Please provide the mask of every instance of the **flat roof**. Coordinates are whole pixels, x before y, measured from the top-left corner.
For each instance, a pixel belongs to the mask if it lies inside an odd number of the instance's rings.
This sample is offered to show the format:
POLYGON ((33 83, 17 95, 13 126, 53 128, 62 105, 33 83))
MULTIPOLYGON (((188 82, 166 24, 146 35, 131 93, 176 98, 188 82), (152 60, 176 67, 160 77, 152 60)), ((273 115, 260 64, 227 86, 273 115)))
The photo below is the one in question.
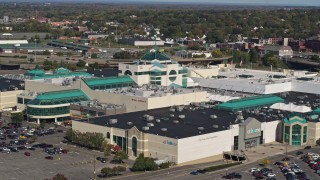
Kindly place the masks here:
MULTIPOLYGON (((194 105, 188 106, 177 106, 174 112, 172 112, 172 108, 165 108, 143 111, 129 113, 109 116, 104 116, 92 118, 89 119, 89 123, 104 126, 112 127, 122 129, 130 129, 135 126, 140 131, 147 133, 179 139, 184 138, 226 130, 228 129, 230 125, 239 124, 244 122, 240 120, 239 114, 222 110, 212 109, 213 105, 207 105, 201 106, 194 105), (154 125, 148 130, 143 130, 143 127, 150 123, 143 117, 146 115, 154 116, 154 120, 150 121, 154 125), (110 119, 117 119, 117 123, 113 124, 108 123, 110 119), (183 115, 186 117, 180 120, 179 115, 183 115), (181 111, 178 111, 179 107, 182 107, 181 111), (167 131, 161 129, 166 127, 167 131), (156 119, 161 120, 158 123, 156 119), (236 120, 238 116, 239 120, 236 120)), ((244 120, 251 116, 261 122, 267 122, 284 119, 280 115, 286 116, 288 112, 281 112, 267 108, 261 108, 260 110, 244 111, 242 112, 244 120)), ((76 121, 88 123, 88 119, 81 119, 76 121)))
POLYGON ((118 69, 104 68, 102 69, 88 70, 87 72, 94 75, 96 77, 105 77, 118 76, 120 72, 118 69))
POLYGON ((9 79, 1 77, 0 78, 0 90, 1 92, 6 91, 23 90, 24 90, 24 81, 20 80, 9 79))
POLYGON ((130 76, 112 76, 114 77, 97 78, 91 78, 83 79, 86 84, 91 87, 92 86, 110 85, 114 84, 129 83, 135 83, 130 76))

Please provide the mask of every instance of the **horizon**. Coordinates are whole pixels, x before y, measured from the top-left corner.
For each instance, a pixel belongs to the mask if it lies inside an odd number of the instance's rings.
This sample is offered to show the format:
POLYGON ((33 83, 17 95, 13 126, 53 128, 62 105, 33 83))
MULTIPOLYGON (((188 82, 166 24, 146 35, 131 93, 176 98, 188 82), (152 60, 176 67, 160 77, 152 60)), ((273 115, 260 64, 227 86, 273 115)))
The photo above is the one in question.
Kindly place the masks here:
POLYGON ((277 0, 261 0, 257 2, 257 0, 228 0, 226 3, 226 0, 196 0, 198 1, 190 0, 119 0, 115 1, 111 0, 69 0, 67 2, 64 0, 14 0, 16 1, 8 0, 0 0, 0 2, 5 3, 86 3, 90 4, 99 3, 106 3, 119 4, 123 3, 132 4, 174 4, 197 5, 201 5, 205 4, 210 5, 238 5, 247 6, 245 5, 253 6, 257 5, 264 6, 316 6, 320 6, 320 1, 318 0, 306 0, 302 2, 300 1, 302 0, 284 0, 280 2, 277 0))

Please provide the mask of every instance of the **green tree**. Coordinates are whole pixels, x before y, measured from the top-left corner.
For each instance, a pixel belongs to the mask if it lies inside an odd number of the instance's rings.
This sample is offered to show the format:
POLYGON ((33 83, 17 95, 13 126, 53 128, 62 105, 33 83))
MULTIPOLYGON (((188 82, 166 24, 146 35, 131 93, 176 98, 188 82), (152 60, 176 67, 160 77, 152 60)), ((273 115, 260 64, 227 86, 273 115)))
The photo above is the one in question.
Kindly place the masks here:
POLYGON ((215 58, 219 58, 223 57, 223 53, 219 50, 216 50, 212 51, 212 56, 215 58))
POLYGON ((109 167, 105 167, 101 169, 101 173, 106 174, 108 176, 112 174, 113 173, 113 169, 109 167))
POLYGON ((78 67, 83 68, 86 64, 86 62, 82 60, 79 60, 76 65, 78 67))
POLYGON ((57 174, 51 179, 54 180, 69 180, 62 174, 57 174))
POLYGON ((15 123, 19 123, 23 121, 24 120, 24 116, 23 112, 14 112, 16 113, 11 113, 11 121, 15 123))
POLYGON ((95 59, 99 57, 98 56, 96 53, 92 53, 91 56, 91 58, 95 59))
POLYGON ((63 56, 64 55, 63 52, 57 52, 57 56, 63 56))
POLYGON ((144 158, 137 158, 134 163, 132 167, 132 170, 135 171, 145 171, 146 169, 144 158))
POLYGON ((249 60, 250 58, 250 62, 255 63, 259 61, 259 55, 255 48, 252 48, 249 53, 249 58, 250 56, 249 60))
POLYGON ((314 61, 319 61, 320 59, 318 55, 312 55, 310 59, 314 61))
POLYGON ((114 158, 119 161, 122 162, 124 160, 128 159, 128 156, 126 152, 122 151, 118 151, 117 153, 116 151, 114 158))
POLYGON ((43 50, 43 55, 47 55, 47 56, 51 55, 51 52, 47 50, 45 50, 44 52, 43 50))

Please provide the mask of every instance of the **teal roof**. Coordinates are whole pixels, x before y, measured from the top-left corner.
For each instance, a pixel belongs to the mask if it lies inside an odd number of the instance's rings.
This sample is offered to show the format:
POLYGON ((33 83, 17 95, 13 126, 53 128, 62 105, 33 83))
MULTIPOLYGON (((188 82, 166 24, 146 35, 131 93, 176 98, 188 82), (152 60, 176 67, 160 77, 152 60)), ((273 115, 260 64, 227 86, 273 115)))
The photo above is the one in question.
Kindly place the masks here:
POLYGON ((313 113, 316 114, 320 114, 320 108, 318 108, 314 110, 313 113))
POLYGON ((161 68, 165 68, 165 66, 157 61, 153 61, 155 62, 152 62, 153 66, 155 66, 161 68))
POLYGON ((148 52, 140 59, 142 60, 146 60, 151 61, 156 59, 162 61, 171 60, 166 54, 158 51, 153 51, 155 52, 148 52))
POLYGON ((35 76, 40 75, 44 75, 45 73, 45 71, 43 70, 38 69, 34 69, 29 71, 24 75, 35 76))
POLYGON ((115 84, 130 83, 135 83, 130 76, 115 76, 113 77, 97 78, 83 79, 86 84, 90 87, 90 86, 107 85, 115 84))
POLYGON ((288 116, 288 117, 284 119, 284 123, 287 124, 292 124, 298 122, 302 124, 306 124, 307 122, 307 121, 301 114, 297 113, 293 113, 289 115, 288 116))
POLYGON ((33 100, 28 103, 28 105, 54 105, 61 104, 72 103, 77 102, 90 100, 90 99, 83 91, 78 89, 73 89, 75 90, 56 91, 52 92, 47 92, 39 95, 33 100))
POLYGON ((216 108, 219 109, 227 110, 231 111, 235 111, 247 109, 251 109, 253 108, 265 106, 274 104, 275 103, 284 102, 284 99, 280 98, 280 97, 272 95, 262 95, 260 96, 256 96, 238 99, 233 100, 217 105, 216 108))

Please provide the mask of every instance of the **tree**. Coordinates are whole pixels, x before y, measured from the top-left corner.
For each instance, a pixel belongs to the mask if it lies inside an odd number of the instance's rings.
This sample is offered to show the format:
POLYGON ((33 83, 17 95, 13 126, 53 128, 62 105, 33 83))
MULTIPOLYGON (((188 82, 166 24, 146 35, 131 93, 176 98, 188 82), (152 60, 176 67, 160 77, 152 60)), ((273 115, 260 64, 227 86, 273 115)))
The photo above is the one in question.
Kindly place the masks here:
POLYGON ((145 169, 148 171, 153 171, 158 169, 158 165, 154 162, 154 159, 148 157, 146 158, 145 159, 145 163, 144 161, 145 165, 145 169))
POLYGON ((126 171, 126 167, 122 166, 116 166, 112 168, 112 170, 113 174, 118 175, 118 173, 125 172, 126 171))
POLYGON ((319 61, 320 59, 318 55, 312 55, 310 59, 314 61, 319 61))
POLYGON ((120 146, 118 145, 117 145, 113 147, 113 151, 118 152, 122 150, 120 146))
POLYGON ((215 50, 212 52, 212 56, 215 58, 221 58, 223 55, 221 51, 219 50, 215 50))
POLYGON ((145 171, 145 169, 146 171, 144 158, 137 158, 134 163, 132 167, 132 170, 135 171, 145 171))
POLYGON ((259 61, 259 55, 255 48, 252 48, 249 53, 249 58, 250 56, 249 60, 250 58, 250 62, 254 63, 259 61))
POLYGON ((270 160, 266 159, 264 159, 263 161, 262 159, 262 163, 265 167, 266 166, 270 164, 270 160))
POLYGON ((57 174, 51 179, 54 180, 69 180, 62 174, 57 174))
POLYGON ((119 151, 115 153, 114 159, 119 160, 117 161, 124 162, 122 161, 128 159, 128 156, 126 152, 122 151, 119 151))
POLYGON ((95 59, 99 57, 98 56, 96 53, 92 53, 91 56, 91 58, 95 59))
POLYGON ((17 112, 15 113, 11 113, 11 121, 15 123, 19 123, 23 121, 24 120, 24 116, 23 112, 17 112))
POLYGON ((111 174, 112 174, 113 170, 113 169, 109 167, 105 167, 101 169, 101 173, 108 175, 107 176, 111 174))
POLYGON ((86 62, 82 60, 79 60, 76 65, 78 67, 79 67, 83 68, 86 64, 86 62))
POLYGON ((47 50, 45 50, 44 52, 43 50, 43 55, 48 55, 46 56, 51 55, 51 52, 47 50))

